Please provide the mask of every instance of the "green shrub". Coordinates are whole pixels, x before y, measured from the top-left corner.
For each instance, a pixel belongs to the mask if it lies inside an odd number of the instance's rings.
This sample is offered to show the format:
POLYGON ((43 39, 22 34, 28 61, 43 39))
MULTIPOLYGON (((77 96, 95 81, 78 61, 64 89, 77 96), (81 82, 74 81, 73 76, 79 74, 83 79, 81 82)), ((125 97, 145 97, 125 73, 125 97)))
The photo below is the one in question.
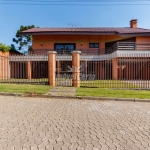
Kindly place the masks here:
POLYGON ((4 44, 0 43, 0 51, 7 52, 9 52, 11 48, 11 47, 4 44))

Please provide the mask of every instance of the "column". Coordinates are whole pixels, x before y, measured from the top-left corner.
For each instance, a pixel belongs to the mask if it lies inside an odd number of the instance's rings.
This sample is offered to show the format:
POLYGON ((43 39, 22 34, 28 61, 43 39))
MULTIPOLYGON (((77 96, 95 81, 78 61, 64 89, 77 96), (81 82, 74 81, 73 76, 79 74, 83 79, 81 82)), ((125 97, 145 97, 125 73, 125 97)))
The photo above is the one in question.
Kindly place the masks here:
POLYGON ((8 65, 9 63, 8 64, 9 58, 8 60, 9 54, 9 52, 1 52, 0 50, 0 79, 8 79, 8 65))
POLYGON ((78 51, 73 51, 72 54, 72 72, 73 70, 72 74, 73 72, 72 85, 74 87, 80 87, 80 53, 82 52, 78 51))
POLYGON ((112 79, 114 80, 118 80, 118 65, 117 58, 113 58, 112 61, 112 79))
POLYGON ((56 64, 56 52, 54 51, 49 51, 48 54, 48 77, 49 85, 52 86, 56 86, 55 79, 56 64))
POLYGON ((4 71, 3 69, 4 73, 4 78, 2 79, 8 79, 8 71, 9 65, 9 61, 8 56, 9 58, 9 52, 4 52, 4 71))
POLYGON ((31 67, 31 62, 29 61, 26 62, 27 69, 26 73, 27 71, 27 79, 30 80, 31 80, 32 76, 31 67))

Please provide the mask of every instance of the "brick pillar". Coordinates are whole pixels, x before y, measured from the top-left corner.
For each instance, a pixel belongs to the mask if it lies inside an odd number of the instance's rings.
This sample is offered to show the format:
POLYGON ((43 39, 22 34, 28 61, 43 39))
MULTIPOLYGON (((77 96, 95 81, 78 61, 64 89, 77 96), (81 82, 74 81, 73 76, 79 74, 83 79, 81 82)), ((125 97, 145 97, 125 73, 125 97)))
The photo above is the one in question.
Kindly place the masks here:
POLYGON ((113 58, 112 61, 112 79, 114 80, 118 80, 118 65, 117 58, 113 58))
POLYGON ((31 67, 31 63, 32 62, 28 61, 26 63, 27 69, 26 67, 27 71, 26 69, 27 77, 27 79, 31 80, 32 76, 32 74, 31 69, 32 71, 31 67))
POLYGON ((4 79, 8 79, 8 75, 9 63, 9 52, 4 52, 4 79))
POLYGON ((9 52, 4 52, 0 51, 0 79, 8 79, 8 70, 9 68, 8 66, 9 62, 8 64, 9 58, 8 60, 9 56, 9 52))
POLYGON ((48 54, 48 77, 49 85, 51 86, 55 86, 56 85, 55 81, 55 77, 56 63, 56 52, 54 51, 49 51, 48 54))
POLYGON ((80 87, 80 53, 82 52, 78 51, 73 51, 72 54, 72 68, 73 72, 72 85, 74 87, 80 87))

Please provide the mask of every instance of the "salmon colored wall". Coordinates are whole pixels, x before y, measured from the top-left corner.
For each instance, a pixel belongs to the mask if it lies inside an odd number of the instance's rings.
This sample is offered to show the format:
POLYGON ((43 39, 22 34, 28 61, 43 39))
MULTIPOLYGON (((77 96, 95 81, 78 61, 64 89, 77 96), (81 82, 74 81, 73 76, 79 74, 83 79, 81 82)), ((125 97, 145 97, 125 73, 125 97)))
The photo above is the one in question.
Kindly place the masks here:
MULTIPOLYGON (((138 36, 140 37, 136 37, 136 42, 139 43, 144 43, 142 44, 146 43, 150 43, 150 37, 148 36, 142 37, 144 36, 138 36)), ((136 48, 138 50, 150 50, 150 46, 148 45, 140 46, 142 45, 137 45, 136 48)))
MULTIPOLYGON (((109 42, 118 40, 123 39, 120 36, 116 35, 33 35, 33 49, 36 50, 42 50, 40 49, 47 50, 54 50, 54 43, 76 43, 76 50, 85 50, 90 49, 89 47, 89 43, 99 43, 99 49, 105 49, 105 42, 109 42), (41 47, 41 43, 43 44, 41 47), (82 45, 81 47, 81 43, 83 43, 82 45)), ((94 50, 96 49, 95 47, 94 50)))
POLYGON ((136 37, 136 41, 137 43, 140 42, 146 42, 144 43, 150 42, 150 37, 148 36, 142 37, 144 36, 138 36, 140 37, 136 37))

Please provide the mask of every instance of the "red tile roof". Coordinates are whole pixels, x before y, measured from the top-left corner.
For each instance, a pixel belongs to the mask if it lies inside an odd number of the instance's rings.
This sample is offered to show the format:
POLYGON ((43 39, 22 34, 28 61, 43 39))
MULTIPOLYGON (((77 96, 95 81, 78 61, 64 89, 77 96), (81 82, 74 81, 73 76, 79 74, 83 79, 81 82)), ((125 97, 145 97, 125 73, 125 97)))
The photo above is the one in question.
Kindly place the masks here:
POLYGON ((83 34, 81 33, 87 34, 91 33, 96 34, 94 33, 99 34, 150 34, 150 29, 136 28, 128 28, 130 27, 123 28, 103 27, 105 28, 101 27, 96 27, 90 28, 87 27, 83 28, 34 28, 21 32, 20 34, 24 35, 27 34, 31 34, 29 35, 36 34, 59 34, 57 33, 63 34, 67 33, 78 34, 83 34))

